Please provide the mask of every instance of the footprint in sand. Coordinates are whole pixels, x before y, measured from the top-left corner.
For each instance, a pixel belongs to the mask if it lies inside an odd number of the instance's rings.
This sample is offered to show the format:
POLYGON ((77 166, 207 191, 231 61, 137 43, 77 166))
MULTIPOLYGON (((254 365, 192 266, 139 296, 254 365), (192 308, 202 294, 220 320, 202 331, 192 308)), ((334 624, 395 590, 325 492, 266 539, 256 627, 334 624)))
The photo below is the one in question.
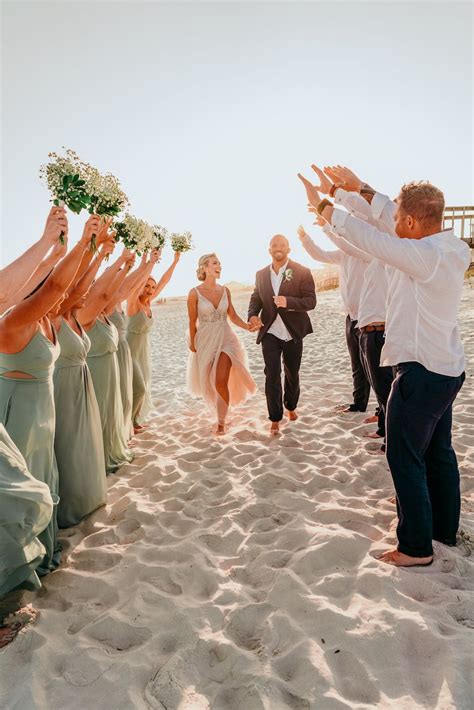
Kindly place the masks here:
POLYGON ((362 662, 357 659, 351 652, 335 648, 327 651, 325 655, 325 659, 333 675, 335 687, 343 697, 349 701, 359 703, 363 703, 371 707, 376 707, 380 699, 380 692, 377 686, 376 679, 371 678, 362 662))
POLYGON ((261 603, 263 604, 252 604, 239 608, 230 614, 224 630, 225 635, 240 647, 250 651, 256 651, 262 647, 262 636, 264 632, 267 619, 274 609, 270 604, 261 603))
POLYGON ((113 652, 119 652, 128 651, 144 644, 151 638, 152 634, 149 628, 145 627, 134 626, 110 616, 103 619, 94 625, 88 628, 87 635, 91 638, 99 642, 108 649, 113 652))
POLYGON ((463 626, 470 629, 474 629, 474 609, 472 603, 466 600, 457 604, 452 604, 448 607, 447 611, 459 625, 463 626))
POLYGON ((82 571, 99 572, 105 571, 111 569, 119 564, 123 558, 122 554, 111 552, 107 552, 103 547, 99 550, 93 549, 81 551, 73 554, 69 557, 71 567, 82 571))

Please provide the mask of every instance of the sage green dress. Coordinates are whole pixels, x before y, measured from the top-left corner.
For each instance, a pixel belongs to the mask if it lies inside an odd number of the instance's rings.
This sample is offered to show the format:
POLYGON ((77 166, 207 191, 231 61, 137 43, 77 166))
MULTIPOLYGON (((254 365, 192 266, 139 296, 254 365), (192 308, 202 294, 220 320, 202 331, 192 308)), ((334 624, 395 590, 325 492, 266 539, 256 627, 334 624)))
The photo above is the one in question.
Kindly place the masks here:
POLYGON ((31 590, 38 589, 41 585, 35 570, 42 560, 46 552, 44 547, 37 537, 48 525, 53 513, 53 502, 48 486, 33 477, 27 468, 25 460, 9 436, 4 426, 0 424, 0 598, 18 587, 31 590))
POLYGON ((50 523, 38 537, 46 552, 37 570, 40 576, 46 575, 60 564, 60 549, 57 538, 58 473, 54 452, 55 414, 53 383, 54 364, 59 355, 60 348, 56 333, 54 344, 38 330, 31 340, 20 352, 13 354, 0 353, 0 421, 24 458, 28 469, 35 478, 48 486, 55 506, 50 523), (32 375, 27 379, 5 377, 3 374, 10 371, 23 372, 32 375))
POLYGON ((133 457, 127 446, 124 431, 123 410, 120 389, 120 379, 117 355, 119 336, 116 328, 107 318, 105 323, 98 319, 95 324, 88 332, 91 343, 91 347, 87 356, 87 363, 91 373, 100 413, 105 459, 107 473, 111 473, 124 463, 132 461, 133 457))
POLYGON ((116 327, 119 335, 118 349, 117 353, 120 375, 120 385, 124 419, 125 435, 127 442, 133 435, 132 416, 133 394, 133 363, 129 345, 127 339, 127 331, 128 319, 127 315, 122 312, 116 310, 108 317, 116 327))
POLYGON ((81 327, 82 338, 73 330, 67 321, 63 319, 58 334, 58 340, 61 348, 60 356, 56 362, 53 379, 56 411, 55 450, 59 474, 59 490, 58 521, 59 527, 69 527, 77 524, 86 516, 107 502, 106 472, 100 413, 86 357, 90 347, 90 339, 81 327))
POLYGON ((151 396, 151 357, 150 332, 153 326, 153 317, 148 317, 145 312, 141 311, 128 318, 127 338, 130 348, 133 365, 133 403, 132 414, 133 424, 139 424, 153 407, 151 396))

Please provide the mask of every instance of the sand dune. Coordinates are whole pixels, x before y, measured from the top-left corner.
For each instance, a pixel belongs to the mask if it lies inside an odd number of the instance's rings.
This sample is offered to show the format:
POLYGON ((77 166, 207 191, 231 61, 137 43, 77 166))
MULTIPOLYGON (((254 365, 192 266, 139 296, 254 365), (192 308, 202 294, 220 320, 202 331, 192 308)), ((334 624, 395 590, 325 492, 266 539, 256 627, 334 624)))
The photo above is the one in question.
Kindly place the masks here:
MULTIPOLYGON (((135 460, 109 479, 109 504, 78 526, 62 532, 64 562, 32 600, 41 611, 40 621, 0 654, 0 707, 11 710, 75 708, 185 710, 248 710, 372 708, 472 708, 473 593, 472 526, 468 516, 472 502, 474 447, 472 381, 474 358, 473 290, 465 286, 462 325, 470 365, 466 383, 455 405, 454 437, 462 475, 463 505, 463 539, 455 550, 437 544, 432 568, 404 571, 380 564, 373 556, 394 543, 395 510, 390 476, 384 457, 371 454, 371 443, 361 437, 363 415, 338 415, 333 407, 350 399, 350 376, 338 293, 323 294, 313 315, 315 334, 306 340, 302 381, 301 419, 285 427, 279 440, 268 439, 261 355, 252 335, 243 335, 260 394, 232 415, 230 432, 219 440, 211 436, 208 414, 184 392, 186 305, 171 302, 157 309, 158 322, 153 339, 155 415, 151 427, 134 442, 135 460)), ((245 313, 246 297, 235 300, 239 311, 245 313)))

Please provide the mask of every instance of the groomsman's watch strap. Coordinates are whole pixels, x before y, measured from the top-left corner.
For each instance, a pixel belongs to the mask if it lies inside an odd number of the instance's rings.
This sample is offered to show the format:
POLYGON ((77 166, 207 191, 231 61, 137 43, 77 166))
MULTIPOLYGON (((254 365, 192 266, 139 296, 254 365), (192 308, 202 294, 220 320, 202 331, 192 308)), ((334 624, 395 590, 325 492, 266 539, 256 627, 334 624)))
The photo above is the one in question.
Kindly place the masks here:
POLYGON ((371 186, 366 183, 363 183, 361 187, 360 193, 362 197, 364 197, 369 203, 374 196, 376 192, 371 186))
POLYGON ((316 209, 319 215, 322 215, 323 209, 324 211, 325 207, 329 206, 333 207, 333 203, 329 200, 325 199, 323 199, 319 204, 316 209))
POLYGON ((335 198, 334 197, 336 190, 341 186, 336 183, 333 183, 330 188, 329 193, 328 193, 331 198, 335 198))

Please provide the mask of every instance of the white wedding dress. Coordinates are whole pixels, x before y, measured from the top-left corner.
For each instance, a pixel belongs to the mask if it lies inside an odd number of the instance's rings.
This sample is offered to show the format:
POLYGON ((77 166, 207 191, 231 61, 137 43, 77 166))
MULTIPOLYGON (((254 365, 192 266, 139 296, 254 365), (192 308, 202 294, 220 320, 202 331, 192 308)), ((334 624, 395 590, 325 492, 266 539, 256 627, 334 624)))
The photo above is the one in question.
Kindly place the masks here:
POLYGON ((198 304, 198 325, 195 340, 196 353, 190 353, 187 371, 187 389, 194 396, 202 397, 213 412, 217 412, 218 423, 224 423, 228 407, 227 403, 220 397, 216 389, 216 373, 218 360, 221 353, 227 354, 232 362, 229 379, 229 405, 236 405, 244 401, 256 392, 256 384, 249 372, 246 352, 237 336, 231 328, 227 318, 228 302, 227 288, 224 288, 220 301, 217 308, 196 289, 198 304))

